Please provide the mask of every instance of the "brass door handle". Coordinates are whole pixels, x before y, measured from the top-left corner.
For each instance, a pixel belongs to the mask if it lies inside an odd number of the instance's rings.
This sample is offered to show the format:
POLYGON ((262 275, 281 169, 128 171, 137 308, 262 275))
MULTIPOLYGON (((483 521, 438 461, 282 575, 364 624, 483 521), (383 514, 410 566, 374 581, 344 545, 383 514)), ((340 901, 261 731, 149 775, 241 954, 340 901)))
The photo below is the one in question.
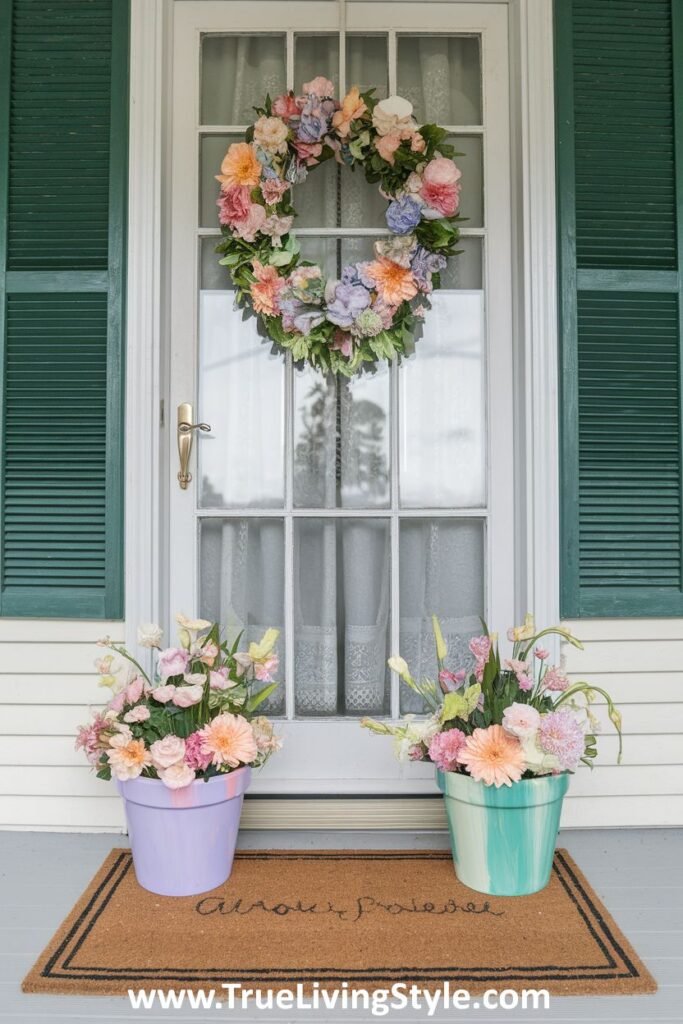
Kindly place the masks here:
POLYGON ((181 403, 177 410, 177 439, 180 467, 177 477, 181 489, 185 490, 192 478, 189 468, 190 458, 192 449, 193 431, 198 430, 208 433, 211 429, 211 425, 202 422, 198 423, 192 423, 193 409, 190 403, 181 403))

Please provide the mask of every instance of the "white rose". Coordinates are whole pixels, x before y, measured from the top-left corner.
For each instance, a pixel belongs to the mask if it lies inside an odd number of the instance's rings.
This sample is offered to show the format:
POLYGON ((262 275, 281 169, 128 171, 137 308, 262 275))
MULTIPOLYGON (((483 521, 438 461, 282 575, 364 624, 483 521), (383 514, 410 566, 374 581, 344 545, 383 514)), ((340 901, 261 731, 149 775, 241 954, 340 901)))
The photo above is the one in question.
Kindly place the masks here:
POLYGON ((150 752, 152 763, 157 770, 163 770, 183 760, 185 752, 185 742, 182 738, 169 734, 162 739, 153 743, 150 748, 150 752))
POLYGON ((195 771, 183 762, 178 762, 159 772, 159 776, 161 780, 168 788, 175 789, 185 788, 195 780, 195 771))
POLYGON ((151 648, 159 648, 163 635, 163 631, 161 627, 154 623, 147 623, 139 626, 137 636, 138 642, 141 646, 151 648))

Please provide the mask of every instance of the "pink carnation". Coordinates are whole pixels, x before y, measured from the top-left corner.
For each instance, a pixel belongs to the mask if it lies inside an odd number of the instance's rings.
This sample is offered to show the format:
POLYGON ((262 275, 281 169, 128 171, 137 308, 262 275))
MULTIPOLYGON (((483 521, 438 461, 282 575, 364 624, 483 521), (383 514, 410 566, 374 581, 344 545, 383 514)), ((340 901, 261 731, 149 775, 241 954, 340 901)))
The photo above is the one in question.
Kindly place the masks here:
POLYGON ((529 674, 529 667, 528 662, 515 659, 505 661, 505 667, 516 675, 517 681, 520 689, 527 692, 533 688, 533 679, 529 674))
POLYGON ((429 747, 429 758, 443 771, 455 771, 458 766, 458 758, 461 750, 466 740, 466 736, 460 729, 455 728, 435 734, 431 740, 429 747))
POLYGON ((548 753, 554 754, 558 758, 560 770, 575 771, 585 750, 585 738, 583 730, 573 713, 567 709, 542 715, 539 730, 539 740, 541 748, 548 753))
POLYGON ((94 765, 98 763, 105 744, 104 739, 106 733, 112 729, 112 720, 103 713, 97 712, 91 722, 87 725, 79 727, 75 743, 75 750, 83 749, 86 757, 90 764, 94 765))
POLYGON ((221 224, 225 224, 231 227, 246 220, 249 214, 251 205, 250 190, 246 185, 233 185, 221 191, 217 204, 219 208, 219 220, 221 224))
POLYGON ((185 740, 185 751, 184 758, 185 764, 196 771, 204 771, 211 762, 211 754, 202 752, 203 739, 199 732, 194 732, 185 740))
POLYGON ((274 205, 278 203, 290 187, 288 183, 276 178, 264 178, 261 182, 260 188, 265 202, 269 205, 274 205))

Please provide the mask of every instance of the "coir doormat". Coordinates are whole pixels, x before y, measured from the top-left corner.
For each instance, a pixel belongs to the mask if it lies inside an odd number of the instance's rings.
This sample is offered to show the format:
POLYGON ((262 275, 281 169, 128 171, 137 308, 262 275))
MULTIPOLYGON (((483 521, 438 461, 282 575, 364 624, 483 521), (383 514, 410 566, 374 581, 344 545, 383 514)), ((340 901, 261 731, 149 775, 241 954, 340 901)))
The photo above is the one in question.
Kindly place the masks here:
POLYGON ((635 994, 655 991, 657 985, 565 850, 556 852, 551 882, 545 891, 528 897, 504 898, 479 894, 457 882, 448 851, 246 851, 237 853, 231 878, 223 887, 202 895, 174 899, 151 894, 137 885, 129 851, 114 849, 24 981, 23 991, 80 994, 126 994, 129 988, 218 988, 225 981, 263 989, 294 988, 300 982, 331 989, 347 985, 369 989, 388 988, 398 980, 433 989, 446 983, 475 992, 490 988, 545 988, 552 994, 635 994))

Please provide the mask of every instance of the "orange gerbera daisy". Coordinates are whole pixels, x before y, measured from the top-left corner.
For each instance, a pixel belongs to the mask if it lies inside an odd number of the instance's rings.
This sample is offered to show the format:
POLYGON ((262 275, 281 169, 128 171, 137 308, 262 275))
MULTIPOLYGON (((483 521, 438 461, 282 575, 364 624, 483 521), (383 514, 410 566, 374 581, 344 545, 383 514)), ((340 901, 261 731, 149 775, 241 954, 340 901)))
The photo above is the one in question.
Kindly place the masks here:
POLYGON ((261 175, 261 165, 256 155, 255 149, 250 143, 240 142, 230 146, 223 160, 221 167, 221 174, 216 176, 217 180, 226 188, 233 186, 245 186, 250 189, 255 188, 259 183, 261 175))
POLYGON ((401 266, 397 263, 384 257, 380 257, 366 268, 366 274, 375 282, 377 291, 381 299, 389 305, 398 306, 405 300, 411 300, 417 293, 417 285, 410 269, 401 266))
POLYGON ((458 761, 466 767, 473 778, 488 785, 495 785, 497 789, 502 785, 511 786, 512 782, 519 781, 525 769, 525 761, 521 744, 517 738, 506 733, 501 726, 496 724, 484 729, 478 728, 468 737, 458 755, 458 761))

